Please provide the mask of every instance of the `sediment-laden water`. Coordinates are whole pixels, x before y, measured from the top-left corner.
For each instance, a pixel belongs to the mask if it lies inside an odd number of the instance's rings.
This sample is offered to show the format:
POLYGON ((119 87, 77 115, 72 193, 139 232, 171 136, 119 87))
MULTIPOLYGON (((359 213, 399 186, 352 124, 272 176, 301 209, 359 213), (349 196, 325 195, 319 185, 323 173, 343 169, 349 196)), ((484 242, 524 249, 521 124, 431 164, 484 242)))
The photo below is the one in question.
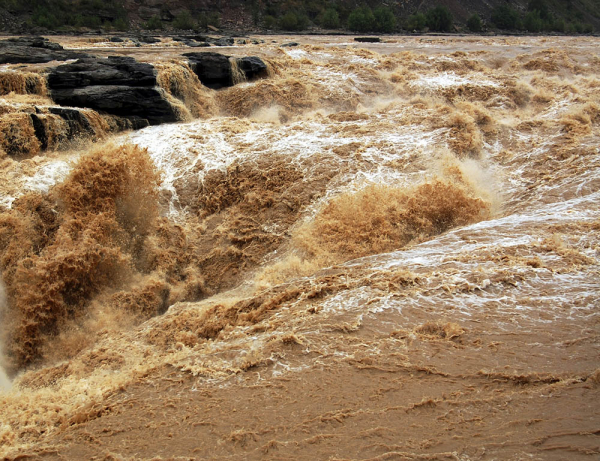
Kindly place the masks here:
POLYGON ((0 160, 0 265, 4 287, 0 292, 3 364, 8 376, 0 375, 0 455, 53 459, 589 459, 600 454, 599 274, 600 188, 600 61, 597 38, 411 38, 391 37, 366 49, 343 38, 300 38, 301 46, 281 48, 278 43, 224 48, 231 55, 260 55, 269 65, 269 77, 216 91, 203 87, 176 53, 184 46, 171 43, 139 49, 65 39, 65 46, 88 48, 99 54, 129 54, 158 65, 159 83, 170 95, 182 122, 114 135, 110 119, 97 113, 90 138, 68 143, 57 120, 56 137, 46 148, 16 143, 28 128, 17 121, 23 106, 48 103, 42 80, 36 94, 18 94, 22 80, 6 78, 0 160))

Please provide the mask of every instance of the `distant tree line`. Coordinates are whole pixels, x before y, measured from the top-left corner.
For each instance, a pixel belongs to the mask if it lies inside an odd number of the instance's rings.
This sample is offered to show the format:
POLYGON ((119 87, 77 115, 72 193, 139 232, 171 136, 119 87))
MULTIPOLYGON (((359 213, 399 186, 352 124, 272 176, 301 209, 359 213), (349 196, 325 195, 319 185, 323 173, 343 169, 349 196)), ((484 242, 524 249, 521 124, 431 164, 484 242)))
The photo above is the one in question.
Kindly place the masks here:
POLYGON ((522 30, 534 33, 545 32, 580 33, 589 33, 593 32, 593 26, 584 22, 585 19, 581 13, 567 12, 567 18, 561 17, 557 17, 551 12, 546 0, 529 0, 526 11, 522 13, 518 11, 508 4, 499 5, 493 11, 491 17, 492 24, 499 29, 504 30, 522 30))
MULTIPOLYGON (((344 29, 356 32, 392 32, 400 30, 412 31, 453 32, 455 28, 455 22, 452 13, 447 7, 439 6, 412 14, 406 18, 400 18, 391 7, 382 5, 372 9, 366 3, 354 9, 347 9, 347 2, 335 1, 294 0, 272 3, 267 1, 253 0, 253 13, 254 23, 268 29, 291 31, 303 30, 312 25, 328 29, 344 29)), ((477 13, 469 17, 465 25, 468 31, 478 33, 490 28, 506 30, 533 32, 591 33, 594 29, 590 24, 586 24, 583 17, 568 8, 562 10, 562 15, 558 17, 551 12, 547 0, 530 0, 525 11, 520 12, 508 4, 503 4, 495 8, 487 24, 477 13)))
POLYGON ((51 30, 70 28, 80 28, 84 27, 94 29, 103 28, 111 30, 126 30, 130 27, 122 0, 78 0, 74 1, 62 0, 0 0, 0 6, 13 13, 27 17, 26 24, 30 27, 41 27, 51 30))
MULTIPOLYGON (((440 6, 416 12, 407 17, 400 16, 398 9, 393 8, 394 2, 387 3, 370 1, 354 8, 349 7, 350 2, 339 0, 286 0, 282 1, 252 0, 248 3, 254 26, 276 31, 299 31, 314 27, 330 30, 346 30, 362 33, 392 33, 400 30, 420 32, 427 31, 449 33, 457 30, 452 13, 447 7, 440 6)), ((28 25, 54 30, 62 30, 72 28, 85 28, 126 31, 131 27, 121 0, 0 0, 0 7, 27 16, 28 25)), ((593 33, 593 28, 580 13, 557 0, 529 0, 525 11, 519 11, 507 2, 497 6, 486 21, 476 14, 469 17, 465 25, 467 30, 476 33, 492 28, 507 31, 582 33, 593 33)), ((209 25, 219 27, 221 20, 218 12, 194 12, 184 9, 174 17, 167 11, 162 11, 137 26, 152 30, 170 29, 185 30, 206 30, 209 25)), ((594 14, 600 14, 600 6, 593 7, 595 0, 591 0, 594 14)))

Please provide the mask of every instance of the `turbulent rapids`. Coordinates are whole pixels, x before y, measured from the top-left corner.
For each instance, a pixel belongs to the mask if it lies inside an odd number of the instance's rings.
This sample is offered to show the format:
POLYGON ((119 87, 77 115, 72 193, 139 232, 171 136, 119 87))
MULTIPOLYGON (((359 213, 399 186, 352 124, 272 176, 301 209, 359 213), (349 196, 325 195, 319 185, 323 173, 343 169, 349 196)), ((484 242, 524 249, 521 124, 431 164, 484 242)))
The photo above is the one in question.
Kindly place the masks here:
POLYGON ((600 40, 596 38, 539 37, 503 38, 388 37, 383 43, 355 44, 342 37, 301 37, 298 47, 281 47, 283 36, 269 44, 230 46, 234 85, 214 90, 203 85, 182 55, 186 46, 172 41, 140 48, 64 37, 63 46, 100 55, 123 54, 155 65, 157 92, 165 97, 179 122, 134 129, 137 121, 84 108, 76 120, 56 109, 47 86, 45 65, 5 66, 0 73, 0 313, 0 454, 7 459, 371 459, 595 459, 600 453, 600 302, 600 40), (269 67, 261 78, 248 80, 238 68, 237 56, 259 56, 269 67))

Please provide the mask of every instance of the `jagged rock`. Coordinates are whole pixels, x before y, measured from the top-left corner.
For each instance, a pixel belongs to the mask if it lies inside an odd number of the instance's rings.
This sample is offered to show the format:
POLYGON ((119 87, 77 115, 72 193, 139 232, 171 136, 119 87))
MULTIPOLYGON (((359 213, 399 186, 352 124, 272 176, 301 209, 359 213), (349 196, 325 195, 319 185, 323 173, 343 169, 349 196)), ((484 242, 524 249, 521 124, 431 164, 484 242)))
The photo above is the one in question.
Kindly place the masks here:
POLYGON ((210 47, 211 43, 210 42, 215 40, 203 35, 192 35, 190 36, 174 36, 173 39, 175 41, 181 42, 190 47, 210 47))
POLYGON ((299 43, 297 42, 288 42, 290 43, 285 43, 280 46, 282 47, 294 47, 299 46, 299 43))
MULTIPOLYGON (((84 137, 93 137, 105 134, 102 132, 97 132, 98 127, 93 124, 88 117, 89 111, 87 114, 80 109, 51 106, 49 107, 35 107, 35 113, 29 114, 34 130, 35 135, 39 142, 42 150, 46 150, 50 147, 56 147, 66 141, 84 137), (48 117, 53 115, 58 116, 64 120, 68 128, 66 132, 57 132, 56 125, 48 117)), ((148 120, 137 117, 133 117, 125 118, 116 116, 112 116, 112 130, 119 131, 140 129, 148 126, 148 120)))
POLYGON ((234 45, 234 39, 230 37, 222 37, 224 38, 220 38, 212 40, 212 43, 216 46, 230 46, 234 45))
POLYGON ((54 42, 50 42, 49 39, 42 37, 16 37, 14 38, 10 38, 1 42, 1 44, 10 44, 16 46, 26 46, 35 48, 39 48, 57 51, 61 51, 65 49, 59 44, 54 42))
POLYGON ((110 42, 116 43, 120 43, 125 41, 121 38, 116 36, 114 36, 110 38, 110 42))
POLYGON ((224 87, 232 86, 233 84, 231 69, 231 64, 228 56, 213 52, 205 52, 201 53, 195 52, 190 53, 185 53, 184 56, 188 57, 190 65, 202 83, 209 88, 218 89, 224 87))
POLYGON ((33 63, 43 63, 56 60, 61 61, 83 58, 88 56, 87 54, 73 51, 64 50, 62 46, 58 44, 41 37, 20 37, 0 41, 0 64, 33 63))
POLYGON ((166 99, 163 90, 156 88, 156 70, 149 64, 137 62, 133 57, 110 57, 108 58, 89 58, 55 68, 48 76, 48 86, 52 99, 60 105, 89 108, 123 117, 138 117, 146 120, 152 125, 177 121, 176 111, 166 99))
POLYGON ((262 78, 267 76, 268 70, 267 65, 258 57, 253 56, 251 57, 237 58, 236 60, 239 68, 246 76, 247 80, 251 80, 257 78, 262 78))
MULTIPOLYGON (((217 89, 225 87, 229 87, 234 85, 230 57, 225 55, 213 52, 193 52, 184 54, 189 60, 190 65, 202 83, 209 88, 217 89)), ((246 79, 250 80, 267 75, 267 66, 259 57, 245 57, 243 58, 235 58, 239 69, 243 72, 246 79)))
MULTIPOLYGON (((65 139, 72 139, 84 136, 93 136, 95 133, 93 126, 85 115, 80 111, 76 109, 57 107, 48 107, 47 112, 53 115, 57 115, 67 122, 68 130, 60 139, 61 143, 65 139)), ((47 115, 38 110, 37 113, 30 114, 35 134, 40 143, 42 151, 48 148, 49 139, 53 136, 56 136, 52 127, 48 125, 47 115)))
POLYGON ((174 122, 178 120, 177 116, 173 108, 166 99, 163 91, 153 87, 140 87, 95 85, 81 88, 58 90, 52 92, 52 97, 58 104, 79 107, 89 108, 124 117, 138 117, 146 120, 152 125, 174 122))
POLYGON ((216 46, 231 46, 235 44, 234 38, 230 37, 223 37, 215 38, 203 35, 180 35, 171 37, 175 41, 182 42, 188 46, 194 47, 215 45, 216 46))
POLYGON ((146 87, 95 85, 86 87, 66 90, 57 90, 52 93, 52 98, 59 104, 80 107, 84 107, 124 117, 136 116, 147 120, 152 125, 174 122, 178 120, 174 109, 164 97, 164 92, 155 88, 146 87))

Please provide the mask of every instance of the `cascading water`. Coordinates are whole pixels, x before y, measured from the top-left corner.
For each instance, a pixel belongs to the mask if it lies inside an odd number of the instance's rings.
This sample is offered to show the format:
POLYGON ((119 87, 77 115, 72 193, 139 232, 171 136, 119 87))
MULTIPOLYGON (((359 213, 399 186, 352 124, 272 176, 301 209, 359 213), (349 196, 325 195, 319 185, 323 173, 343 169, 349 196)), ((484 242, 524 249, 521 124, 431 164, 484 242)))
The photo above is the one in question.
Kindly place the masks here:
MULTIPOLYGON (((109 459, 262 459, 273 457, 296 459, 505 459, 588 458, 596 456, 600 390, 598 308, 600 150, 600 62, 597 37, 390 37, 366 50, 341 37, 301 38, 313 42, 294 48, 271 46, 227 50, 230 54, 259 55, 270 63, 270 77, 215 91, 202 86, 189 67, 144 47, 127 50, 157 64, 159 84, 186 123, 152 126, 98 143, 26 157, 36 149, 13 142, 30 126, 6 115, 0 135, 14 150, 0 155, 0 269, 11 300, 3 318, 3 344, 13 388, 0 396, 0 456, 43 455, 85 460, 101 453, 109 459)), ((173 55, 178 45, 170 42, 158 51, 173 55)), ((7 115, 18 109, 12 94, 7 115)), ((30 104, 21 120, 29 123, 30 104)))

